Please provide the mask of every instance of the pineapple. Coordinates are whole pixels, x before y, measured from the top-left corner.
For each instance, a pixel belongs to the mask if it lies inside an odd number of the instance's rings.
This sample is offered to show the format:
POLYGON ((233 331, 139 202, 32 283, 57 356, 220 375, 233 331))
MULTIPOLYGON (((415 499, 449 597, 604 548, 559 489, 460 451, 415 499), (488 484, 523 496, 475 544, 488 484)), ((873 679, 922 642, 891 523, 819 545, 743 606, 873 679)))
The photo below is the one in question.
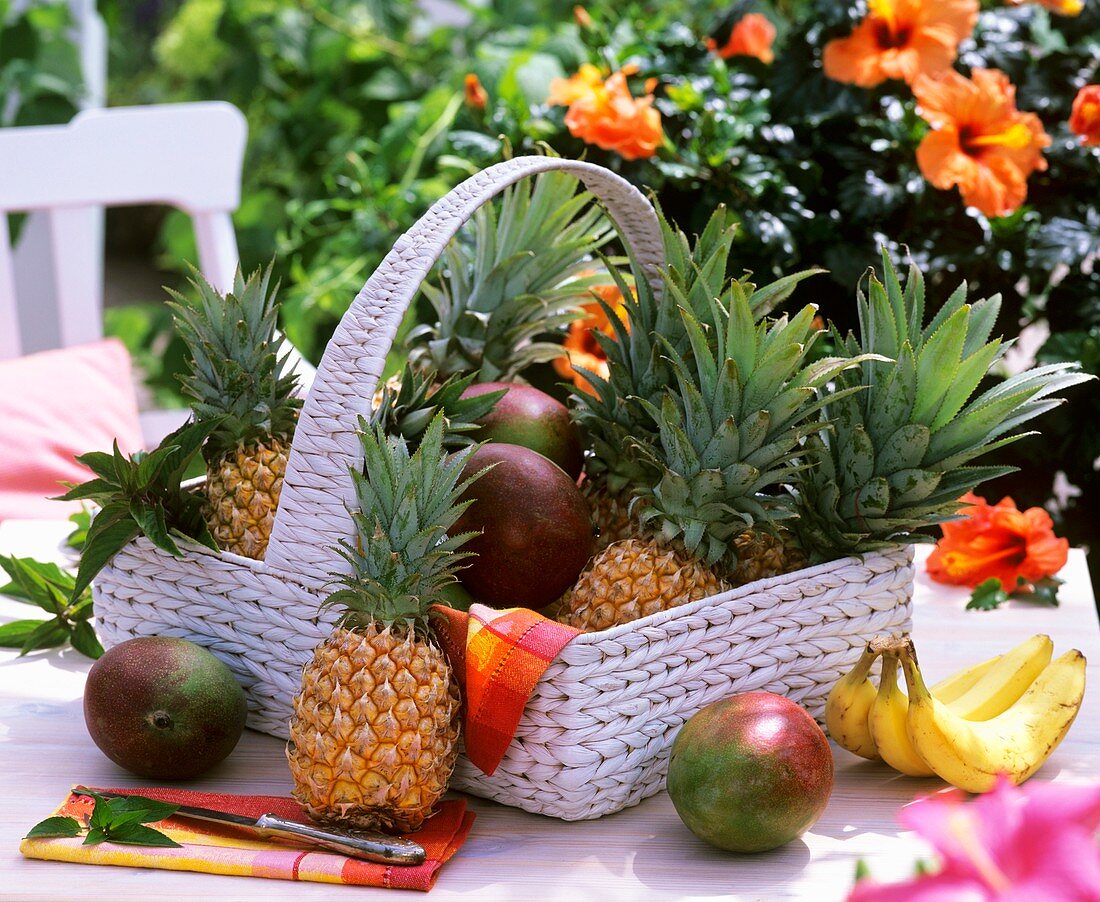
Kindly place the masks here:
POLYGON ((365 471, 353 473, 357 504, 355 542, 344 543, 342 553, 353 570, 324 604, 344 610, 332 635, 319 646, 303 671, 300 691, 294 698, 287 755, 294 782, 294 796, 315 820, 344 827, 410 832, 419 828, 445 791, 457 756, 460 699, 458 687, 442 652, 431 640, 427 624, 429 607, 455 579, 454 573, 468 554, 459 550, 470 534, 447 535, 469 502, 457 502, 472 480, 459 481, 472 446, 446 457, 443 447, 444 419, 437 413, 415 452, 377 426, 362 433, 365 471))
POLYGON ((731 585, 736 587, 804 568, 808 561, 795 536, 780 525, 774 533, 748 530, 737 537, 734 542, 737 564, 730 576, 731 585))
POLYGON ((423 290, 435 313, 436 321, 413 328, 406 339, 410 362, 417 371, 435 373, 440 379, 476 371, 478 381, 512 381, 532 364, 549 361, 564 354, 560 341, 546 341, 546 336, 573 320, 589 286, 600 280, 592 271, 592 255, 613 236, 610 224, 587 192, 577 192, 576 178, 563 172, 548 172, 505 189, 498 213, 493 205, 485 205, 475 214, 472 238, 462 235, 448 247, 439 284, 426 284, 423 290))
POLYGON ((922 530, 950 519, 958 512, 958 498, 984 481, 1011 471, 1007 467, 973 465, 974 459, 1023 437, 1017 427, 1061 402, 1049 395, 1092 378, 1077 372, 1078 364, 1063 363, 1040 367, 1010 377, 972 399, 981 381, 1005 350, 999 339, 988 340, 1000 307, 999 295, 967 304, 965 283, 956 290, 929 323, 924 327, 924 281, 919 269, 912 265, 903 290, 890 257, 883 251, 884 284, 871 274, 867 294, 857 293, 861 337, 834 335, 837 345, 853 356, 861 351, 890 359, 867 358, 857 367, 839 375, 827 411, 831 427, 807 439, 807 451, 818 463, 798 480, 798 529, 803 545, 818 562, 900 543, 934 540, 922 530))
POLYGON ((270 536, 301 400, 295 397, 296 377, 288 371, 282 336, 277 331, 276 287, 269 289, 271 265, 244 278, 238 269, 232 291, 223 296, 199 275, 192 282, 199 299, 195 305, 173 291, 176 326, 190 352, 189 371, 182 379, 198 423, 217 421, 202 450, 207 466, 205 518, 219 548, 253 559, 263 559, 270 536))
POLYGON ((749 530, 772 529, 770 524, 790 514, 762 492, 791 480, 801 467, 798 458, 802 439, 819 425, 812 419, 823 403, 816 390, 853 361, 825 358, 806 367, 805 360, 817 334, 813 324, 815 308, 809 304, 789 319, 754 323, 750 290, 740 282, 733 282, 727 294, 728 306, 716 297, 709 301, 709 329, 687 307, 679 312, 690 353, 682 354, 669 340, 661 341, 673 377, 658 403, 638 398, 636 416, 648 416, 653 439, 632 441, 642 478, 633 488, 642 503, 638 512, 639 535, 609 545, 598 553, 565 600, 561 620, 586 631, 603 629, 725 590, 737 565, 737 539, 749 530))
MULTIPOLYGON (((647 502, 632 489, 644 476, 637 448, 654 440, 657 424, 630 398, 640 398, 656 404, 674 377, 662 343, 669 343, 677 353, 690 354, 689 334, 677 310, 684 307, 713 332, 716 328, 714 299, 722 298, 722 307, 729 309, 732 293, 747 293, 752 322, 761 319, 792 293, 797 284, 817 270, 803 271, 757 289, 745 279, 730 281, 726 276, 736 225, 729 223, 726 207, 718 207, 693 245, 661 215, 666 263, 663 269, 664 297, 657 297, 648 283, 639 280, 634 301, 626 303, 629 328, 605 304, 605 310, 616 332, 613 337, 597 336, 609 360, 608 378, 586 373, 595 393, 573 390, 577 419, 590 437, 591 451, 583 487, 599 535, 597 549, 639 534, 638 515, 647 502)), ((788 559, 782 540, 749 532, 737 540, 741 548, 735 585, 801 566, 799 558, 792 553, 788 559)), ((632 296, 620 279, 624 299, 632 296)))

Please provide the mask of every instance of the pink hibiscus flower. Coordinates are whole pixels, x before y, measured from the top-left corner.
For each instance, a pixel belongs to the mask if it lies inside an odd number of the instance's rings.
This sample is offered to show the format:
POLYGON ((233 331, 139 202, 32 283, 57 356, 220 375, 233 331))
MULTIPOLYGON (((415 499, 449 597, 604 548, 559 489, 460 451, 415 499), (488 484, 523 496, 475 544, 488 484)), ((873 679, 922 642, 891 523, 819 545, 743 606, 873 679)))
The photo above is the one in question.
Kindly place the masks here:
POLYGON ((1100 784, 1091 786, 1031 783, 1020 789, 1002 777, 993 791, 969 801, 964 793, 954 790, 922 798, 899 811, 899 822, 924 837, 940 855, 942 867, 936 872, 893 884, 878 884, 868 877, 858 882, 849 896, 849 902, 985 902, 989 900, 1019 900, 1023 902, 1098 902, 1100 898, 1100 847, 1094 837, 1100 825, 1100 784))

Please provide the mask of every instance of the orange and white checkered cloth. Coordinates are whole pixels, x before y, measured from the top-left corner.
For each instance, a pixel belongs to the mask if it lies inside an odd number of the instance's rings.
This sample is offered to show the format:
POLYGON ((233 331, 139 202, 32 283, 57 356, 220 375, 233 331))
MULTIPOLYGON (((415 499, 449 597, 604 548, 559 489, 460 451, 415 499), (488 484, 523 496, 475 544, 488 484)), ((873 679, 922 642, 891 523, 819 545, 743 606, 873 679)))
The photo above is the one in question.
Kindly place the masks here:
POLYGON ((500 763, 512 739, 527 702, 543 673, 560 652, 580 631, 547 618, 527 608, 495 609, 474 603, 468 613, 437 605, 432 609, 438 616, 434 622, 436 634, 461 685, 465 704, 464 740, 467 757, 486 774, 491 775, 500 763))
MULTIPOLYGON (((373 863, 328 852, 300 849, 251 836, 230 826, 173 817, 152 825, 180 844, 180 848, 141 847, 106 842, 85 847, 82 838, 23 839, 19 849, 25 857, 79 863, 190 871, 230 875, 427 891, 433 887, 441 867, 459 850, 468 835, 475 816, 462 800, 445 800, 419 831, 406 835, 426 849, 426 861, 419 866, 399 866, 373 863)), ((145 788, 102 791, 132 793, 174 804, 198 806, 257 818, 266 812, 306 823, 310 821, 297 803, 287 797, 216 794, 177 789, 145 788)), ((91 813, 95 800, 85 796, 70 795, 53 814, 72 816, 83 822, 91 813)))

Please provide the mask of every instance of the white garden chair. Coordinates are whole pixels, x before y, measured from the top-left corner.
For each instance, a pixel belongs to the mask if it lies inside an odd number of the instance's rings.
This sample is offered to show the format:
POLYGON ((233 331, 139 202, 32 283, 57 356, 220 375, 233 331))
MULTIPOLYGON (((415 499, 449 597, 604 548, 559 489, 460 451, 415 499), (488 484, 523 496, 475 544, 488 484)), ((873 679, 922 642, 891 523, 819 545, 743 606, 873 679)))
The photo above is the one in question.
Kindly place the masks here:
MULTIPOLYGON (((229 103, 213 102, 83 111, 65 126, 0 129, 0 361, 31 350, 23 340, 29 328, 41 337, 44 324, 53 319, 55 339, 35 350, 86 343, 103 337, 103 246, 96 212, 100 207, 164 203, 184 210, 193 220, 201 272, 217 289, 230 287, 239 256, 230 213, 239 205, 242 163, 247 129, 243 114, 229 103), (53 281, 56 310, 45 310, 41 304, 19 304, 6 213, 37 211, 47 220, 53 247, 52 272, 35 274, 53 281)), ((155 442, 173 426, 164 417, 147 417, 146 439, 155 442)), ((299 369, 308 383, 313 369, 302 361, 299 369)))

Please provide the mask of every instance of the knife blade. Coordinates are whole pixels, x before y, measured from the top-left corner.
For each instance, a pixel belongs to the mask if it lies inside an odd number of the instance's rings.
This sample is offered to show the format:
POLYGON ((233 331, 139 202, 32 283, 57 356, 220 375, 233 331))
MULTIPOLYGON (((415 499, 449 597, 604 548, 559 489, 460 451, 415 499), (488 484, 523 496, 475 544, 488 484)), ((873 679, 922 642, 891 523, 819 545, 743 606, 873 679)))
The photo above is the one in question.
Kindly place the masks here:
MULTIPOLYGON (((257 818, 195 806, 179 805, 173 816, 228 825, 251 832, 260 837, 281 843, 323 849, 363 860, 379 863, 406 866, 423 864, 426 851, 416 842, 400 837, 389 836, 381 833, 324 829, 267 813, 257 818)), ((72 789, 74 795, 90 796, 94 793, 105 798, 130 798, 141 793, 132 794, 92 791, 83 786, 72 789)))

